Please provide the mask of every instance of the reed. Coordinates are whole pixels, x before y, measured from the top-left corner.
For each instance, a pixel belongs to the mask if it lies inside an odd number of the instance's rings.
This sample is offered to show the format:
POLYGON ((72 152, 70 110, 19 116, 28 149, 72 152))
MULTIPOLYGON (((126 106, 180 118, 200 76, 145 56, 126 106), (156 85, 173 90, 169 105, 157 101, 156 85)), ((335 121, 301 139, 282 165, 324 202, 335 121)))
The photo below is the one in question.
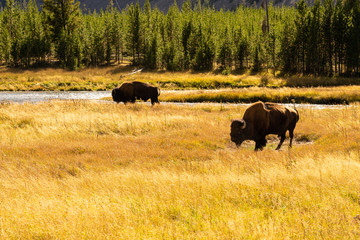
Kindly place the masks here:
POLYGON ((354 218, 359 213, 360 193, 360 141, 359 132, 360 106, 356 104, 334 109, 299 108, 300 120, 295 130, 295 142, 292 149, 287 149, 288 139, 284 144, 281 151, 274 151, 278 140, 270 136, 268 145, 262 152, 253 152, 254 143, 246 143, 238 149, 230 141, 229 133, 231 119, 241 117, 246 107, 242 106, 199 104, 191 106, 180 106, 169 104, 151 106, 139 103, 126 105, 85 101, 51 101, 34 104, 0 104, 0 119, 0 238, 5 239, 224 239, 318 239, 358 239, 359 221, 354 218))

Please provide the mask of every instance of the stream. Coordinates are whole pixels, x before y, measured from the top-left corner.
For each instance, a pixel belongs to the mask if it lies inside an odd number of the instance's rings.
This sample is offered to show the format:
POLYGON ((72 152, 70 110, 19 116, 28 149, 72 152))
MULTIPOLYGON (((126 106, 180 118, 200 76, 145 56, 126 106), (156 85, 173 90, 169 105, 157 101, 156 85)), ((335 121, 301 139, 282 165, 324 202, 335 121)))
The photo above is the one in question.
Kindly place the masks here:
POLYGON ((55 99, 62 100, 99 100, 102 98, 111 96, 111 91, 4 91, 0 93, 0 102, 12 102, 21 103, 28 102, 33 103, 55 99))
MULTIPOLYGON (((34 103, 56 99, 57 100, 90 100, 103 101, 102 98, 107 97, 111 97, 111 91, 0 91, 0 102, 4 102, 25 103, 25 102, 34 103)), ((342 108, 347 105, 334 105, 312 104, 296 104, 296 107, 302 108, 321 109, 333 109, 342 108)), ((231 106, 242 105, 246 106, 251 104, 237 103, 172 103, 174 102, 168 103, 163 102, 162 104, 188 105, 196 105, 200 104, 213 105, 217 105, 219 106, 224 105, 231 106)), ((292 106, 292 104, 283 104, 286 105, 292 106)), ((165 92, 168 90, 164 90, 161 92, 165 92)), ((150 102, 145 103, 150 105, 150 102)), ((170 92, 175 90, 169 90, 170 92)), ((190 90, 184 90, 187 91, 192 91, 190 90)))

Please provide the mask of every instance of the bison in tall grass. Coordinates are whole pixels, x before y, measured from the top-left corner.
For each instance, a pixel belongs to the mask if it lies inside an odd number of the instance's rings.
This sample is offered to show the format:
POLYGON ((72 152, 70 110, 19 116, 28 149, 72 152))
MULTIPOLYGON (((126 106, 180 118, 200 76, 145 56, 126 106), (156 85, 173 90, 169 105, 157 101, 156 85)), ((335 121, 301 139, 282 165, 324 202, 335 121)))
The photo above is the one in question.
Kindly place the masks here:
POLYGON ((261 150, 265 147, 267 142, 265 137, 269 134, 276 134, 281 138, 276 150, 279 150, 285 139, 285 133, 289 130, 290 142, 289 148, 292 146, 293 134, 294 129, 299 118, 298 110, 269 102, 264 103, 260 101, 253 104, 248 108, 246 110, 242 119, 238 119, 232 120, 230 137, 232 141, 239 147, 244 140, 251 140, 255 141, 255 150, 261 150))
POLYGON ((160 91, 159 88, 152 86, 149 84, 137 81, 132 81, 134 82, 127 82, 123 83, 120 87, 112 89, 112 97, 114 101, 118 103, 123 101, 125 105, 128 102, 135 102, 136 99, 146 101, 151 98, 151 104, 159 103, 158 96, 160 95, 160 91))

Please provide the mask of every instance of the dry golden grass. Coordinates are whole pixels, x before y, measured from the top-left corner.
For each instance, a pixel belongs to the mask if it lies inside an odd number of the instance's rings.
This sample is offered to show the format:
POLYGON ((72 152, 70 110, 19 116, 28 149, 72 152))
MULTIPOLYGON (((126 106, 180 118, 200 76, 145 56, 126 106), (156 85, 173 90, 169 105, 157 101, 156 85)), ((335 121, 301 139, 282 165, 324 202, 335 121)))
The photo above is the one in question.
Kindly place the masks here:
POLYGON ((76 71, 69 71, 62 69, 51 68, 41 69, 13 69, 0 66, 0 91, 8 90, 12 91, 25 90, 36 90, 40 91, 49 90, 58 90, 62 91, 75 90, 109 90, 119 85, 125 81, 133 81, 135 80, 149 82, 164 89, 203 88, 212 88, 246 86, 258 85, 261 80, 261 76, 252 76, 247 74, 241 75, 224 75, 213 73, 172 72, 152 71, 144 71, 134 74, 130 74, 138 68, 125 64, 92 68, 88 68, 76 71))
POLYGON ((290 88, 286 87, 273 89, 264 87, 255 87, 236 89, 229 89, 211 90, 173 91, 163 92, 160 97, 160 101, 175 102, 243 102, 250 103, 260 100, 265 101, 289 103, 293 98, 296 103, 332 104, 340 104, 356 102, 360 102, 360 86, 343 86, 339 87, 328 87, 306 88, 290 88))
POLYGON ((253 152, 254 143, 249 143, 237 149, 229 140, 230 120, 242 116, 245 106, 214 106, 208 105, 180 106, 163 104, 152 107, 144 104, 129 105, 83 101, 51 101, 35 104, 1 104, 0 110, 0 239, 359 239, 360 222, 354 218, 360 211, 360 105, 352 105, 339 109, 299 109, 300 120, 295 130, 296 141, 292 149, 287 149, 288 139, 280 151, 273 150, 277 144, 273 137, 263 152, 253 152))

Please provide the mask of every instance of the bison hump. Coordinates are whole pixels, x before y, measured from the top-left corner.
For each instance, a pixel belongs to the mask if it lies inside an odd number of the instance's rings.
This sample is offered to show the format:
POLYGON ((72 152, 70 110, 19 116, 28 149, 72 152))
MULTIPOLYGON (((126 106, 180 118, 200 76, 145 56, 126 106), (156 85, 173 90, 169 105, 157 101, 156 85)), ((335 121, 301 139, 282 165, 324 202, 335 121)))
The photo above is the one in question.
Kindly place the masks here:
POLYGON ((270 123, 270 110, 266 109, 265 105, 264 103, 259 101, 253 104, 245 111, 243 119, 244 119, 249 127, 253 129, 251 131, 262 133, 265 133, 269 127, 270 123))

